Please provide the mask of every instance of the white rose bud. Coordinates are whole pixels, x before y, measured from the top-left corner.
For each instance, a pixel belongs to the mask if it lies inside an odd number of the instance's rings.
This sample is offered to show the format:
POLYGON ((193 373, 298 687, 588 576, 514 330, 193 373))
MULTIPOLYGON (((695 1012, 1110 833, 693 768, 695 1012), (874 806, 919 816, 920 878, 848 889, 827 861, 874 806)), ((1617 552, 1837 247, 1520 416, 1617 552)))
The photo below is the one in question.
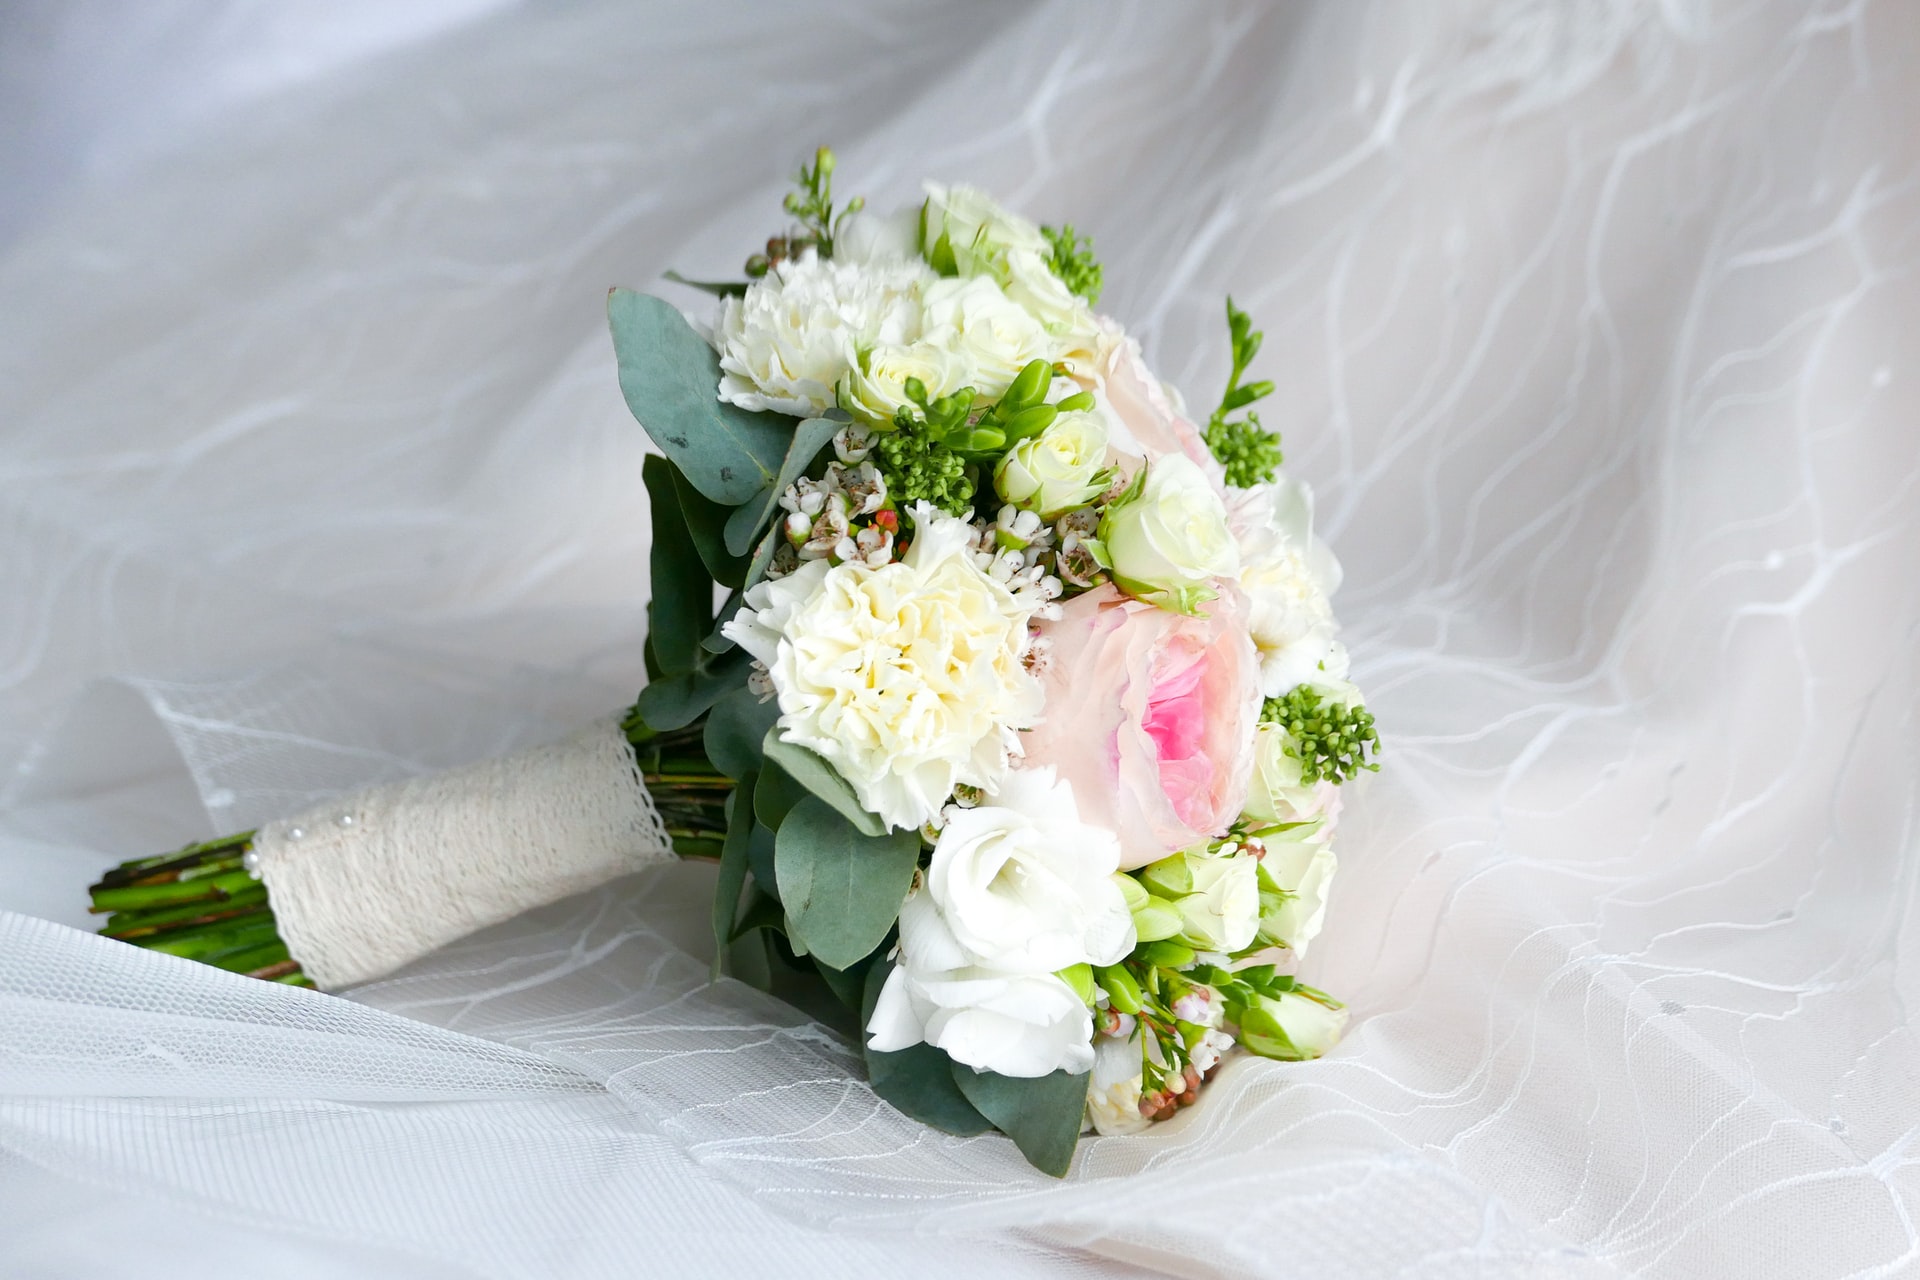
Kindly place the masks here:
POLYGON ((1051 247, 1035 224, 1003 208, 991 196, 973 187, 925 183, 926 198, 921 210, 920 237, 922 251, 929 263, 944 274, 966 276, 990 274, 1005 280, 1007 255, 1014 250, 1049 255, 1051 247))
POLYGON ((1348 1021, 1346 1008, 1301 990, 1283 992, 1276 997, 1255 996, 1240 1024, 1240 1042, 1254 1052, 1267 1057, 1295 1061, 1321 1057, 1338 1042, 1348 1021))
POLYGON ((1263 913, 1259 931, 1274 942, 1288 946, 1297 956, 1302 955, 1323 925, 1331 880, 1337 869, 1337 858, 1322 826, 1309 838, 1296 840, 1267 838, 1262 867, 1275 887, 1287 895, 1277 906, 1263 913))
POLYGON ((1244 813, 1261 824, 1292 824, 1317 821, 1326 816, 1337 802, 1338 784, 1326 779, 1310 785, 1303 781, 1297 742, 1282 724, 1267 722, 1258 725, 1255 738, 1254 761, 1244 813))
POLYGON ((1108 447, 1108 433, 1104 419, 1096 412, 1071 411, 1061 414, 1038 435, 1016 444, 1002 459, 995 471, 995 486, 1003 499, 1052 521, 1066 511, 1094 501, 1108 484, 1104 468, 1108 447))
POLYGON ((1144 481, 1106 511, 1099 530, 1117 584, 1137 598, 1177 612, 1198 613, 1198 605, 1218 595, 1209 585, 1214 578, 1235 576, 1240 566, 1238 547, 1229 531, 1223 499, 1199 467, 1182 454, 1166 454, 1148 463, 1144 481))
POLYGON ((927 286, 923 299, 923 343, 942 345, 969 373, 969 380, 985 403, 997 400, 1026 366, 1036 359, 1053 361, 1057 342, 1033 316, 1011 300, 991 278, 941 279, 927 286))
POLYGON ((1260 925, 1258 862, 1247 854, 1223 857, 1189 853, 1185 860, 1192 877, 1192 890, 1175 902, 1181 917, 1181 937, 1196 949, 1227 954, 1242 950, 1252 944, 1260 925))

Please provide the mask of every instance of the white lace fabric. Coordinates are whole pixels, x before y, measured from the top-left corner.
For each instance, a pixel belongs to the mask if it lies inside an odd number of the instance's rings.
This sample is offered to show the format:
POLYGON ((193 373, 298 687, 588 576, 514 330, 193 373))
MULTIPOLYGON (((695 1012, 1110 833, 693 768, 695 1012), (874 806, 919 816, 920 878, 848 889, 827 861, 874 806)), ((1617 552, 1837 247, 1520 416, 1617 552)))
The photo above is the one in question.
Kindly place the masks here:
POLYGON ((65 198, 0 255, 0 771, 0 1274, 107 1274, 137 1239, 143 1274, 606 1276, 657 1274, 1705 1275, 1896 1276, 1920 1268, 1916 631, 1919 627, 1920 13, 1900 4, 1474 3, 1442 5, 585 5, 508 9, 252 100, 65 198), (702 869, 661 867, 495 926, 341 998, 254 983, 87 935, 83 887, 112 862, 555 737, 625 704, 641 682, 647 536, 639 433, 618 396, 601 305, 607 285, 727 277, 776 222, 784 170, 825 141, 839 149, 838 185, 889 208, 928 176, 979 183, 1014 207, 1094 234, 1112 312, 1201 413, 1225 376, 1224 292, 1256 317, 1275 426, 1347 572, 1337 607, 1385 743, 1383 771, 1352 788, 1328 921, 1308 973, 1357 1012, 1348 1041, 1319 1063, 1235 1062, 1194 1111, 1141 1137, 1089 1140, 1067 1180, 1034 1175, 1003 1140, 931 1134, 874 1100, 839 1034, 740 982, 707 983, 702 869))

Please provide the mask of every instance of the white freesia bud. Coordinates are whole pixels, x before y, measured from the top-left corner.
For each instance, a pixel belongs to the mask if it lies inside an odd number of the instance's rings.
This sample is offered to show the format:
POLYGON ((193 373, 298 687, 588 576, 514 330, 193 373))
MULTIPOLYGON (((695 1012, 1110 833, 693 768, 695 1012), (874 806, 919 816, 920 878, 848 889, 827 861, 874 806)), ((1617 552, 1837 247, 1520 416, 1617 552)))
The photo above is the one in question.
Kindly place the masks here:
POLYGON ((738 298, 724 298, 712 338, 723 371, 718 398, 748 409, 810 418, 835 405, 837 386, 863 348, 914 341, 921 325, 921 290, 935 278, 923 264, 905 259, 875 267, 824 260, 810 251, 777 266, 738 298))
POLYGON ((934 401, 974 383, 974 371, 962 352, 948 345, 951 335, 941 332, 928 340, 869 348, 850 366, 836 391, 841 408, 867 422, 890 428, 900 407, 911 404, 905 388, 909 377, 921 381, 927 400, 934 401))
POLYGON ((1004 281, 1007 276, 1007 257, 1018 250, 1046 257, 1052 249, 1036 224, 1007 210, 986 193, 967 185, 949 185, 927 182, 920 220, 920 244, 927 261, 937 270, 962 276, 992 275, 1004 281))
POLYGON ((985 403, 999 399, 1022 369, 1036 359, 1053 360, 1056 341, 1027 311, 1008 299, 998 284, 986 277, 942 279, 926 287, 923 297, 923 343, 943 346, 962 366, 970 370, 969 380, 985 403))
POLYGON ((1218 491, 1202 471, 1182 454, 1165 454, 1147 466, 1144 483, 1109 509, 1100 523, 1100 536, 1109 556, 1116 583, 1135 597, 1177 612, 1195 613, 1199 604, 1218 595, 1209 585, 1214 578, 1234 576, 1240 569, 1239 550, 1228 528, 1225 509, 1218 491))
POLYGON ((1181 916, 1182 938, 1199 950, 1228 954, 1244 949, 1253 942, 1260 925, 1258 862, 1247 854, 1223 857, 1189 853, 1185 859, 1192 876, 1192 889, 1175 902, 1181 916))
POLYGON ((1060 415, 1038 435, 1018 443, 1003 456, 995 471, 996 488, 1002 498, 1052 521, 1068 510, 1089 504, 1105 490, 1108 480, 1105 466, 1108 450, 1108 434, 1105 421, 1097 412, 1069 411, 1060 415))

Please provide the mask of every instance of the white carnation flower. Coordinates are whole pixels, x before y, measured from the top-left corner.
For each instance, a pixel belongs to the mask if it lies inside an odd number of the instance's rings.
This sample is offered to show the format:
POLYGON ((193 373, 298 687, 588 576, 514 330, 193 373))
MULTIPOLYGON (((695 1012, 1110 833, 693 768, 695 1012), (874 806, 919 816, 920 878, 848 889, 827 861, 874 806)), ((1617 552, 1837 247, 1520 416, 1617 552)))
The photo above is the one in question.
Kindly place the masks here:
POLYGON ((972 383, 984 403, 998 399, 1022 369, 1035 359, 1053 360, 1058 343, 1039 321, 1008 297, 998 284, 985 277, 942 279, 926 287, 923 296, 924 342, 941 344, 970 367, 972 383))
POLYGON ((1344 655, 1335 640, 1337 625, 1329 599, 1341 581, 1341 568, 1329 549, 1312 535, 1312 495, 1306 485, 1283 478, 1230 494, 1229 522, 1239 546, 1242 566, 1239 582, 1250 603, 1249 628, 1261 660, 1263 696, 1280 697, 1296 686, 1331 674, 1344 675, 1344 655))
POLYGON ((1019 596, 974 564, 971 526, 923 502, 913 507, 914 537, 904 560, 876 567, 860 561, 809 563, 788 577, 757 585, 723 632, 766 665, 778 697, 783 740, 809 748, 828 760, 853 788, 860 803, 895 827, 914 830, 934 820, 959 784, 994 791, 1021 750, 1018 731, 1037 723, 1044 699, 1040 684, 1024 665, 1030 616, 1041 601, 1019 596))
POLYGON ((836 405, 835 386, 856 360, 858 352, 874 345, 906 343, 920 336, 921 291, 936 278, 922 262, 893 258, 871 264, 820 259, 811 249, 798 258, 777 265, 741 297, 724 299, 712 339, 723 371, 718 397, 747 409, 809 417, 836 405))

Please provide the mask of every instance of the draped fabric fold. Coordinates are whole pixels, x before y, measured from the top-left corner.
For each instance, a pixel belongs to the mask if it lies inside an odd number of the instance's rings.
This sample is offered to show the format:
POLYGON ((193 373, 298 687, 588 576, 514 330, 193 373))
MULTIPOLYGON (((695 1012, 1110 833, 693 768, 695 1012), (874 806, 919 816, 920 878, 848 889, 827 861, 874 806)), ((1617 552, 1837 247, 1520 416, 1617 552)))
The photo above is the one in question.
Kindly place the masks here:
MULTIPOLYGON (((769 1271, 779 1274, 1892 1275, 1920 1265, 1916 635, 1919 631, 1920 13, 1907 5, 1618 3, 918 5, 902 1, 694 6, 483 6, 294 78, 230 53, 231 83, 274 83, 38 204, 0 256, 0 1270, 101 1274, 138 1247, 142 1274, 601 1276, 769 1271), (1306 969, 1356 1011, 1348 1040, 1317 1063, 1232 1062, 1200 1106, 1140 1137, 1089 1139, 1068 1179, 1037 1176, 1001 1138, 933 1134, 874 1098, 844 1031, 736 981, 708 982, 704 869, 658 867, 488 929, 341 996, 271 986, 85 935, 85 886, 109 863, 562 735, 624 706, 644 680, 645 444, 621 400, 603 320, 606 288, 624 283, 702 306, 659 276, 723 279, 779 224, 780 172, 827 142, 840 154, 836 187, 891 208, 925 175, 970 182, 1094 236, 1115 314, 1192 404, 1211 403, 1226 373, 1225 292, 1268 334, 1254 373, 1279 385, 1268 413, 1346 571, 1337 609, 1384 741, 1384 772, 1351 788, 1331 920, 1306 969)), ((142 57, 210 56, 184 32, 241 5, 180 0, 142 57)))

